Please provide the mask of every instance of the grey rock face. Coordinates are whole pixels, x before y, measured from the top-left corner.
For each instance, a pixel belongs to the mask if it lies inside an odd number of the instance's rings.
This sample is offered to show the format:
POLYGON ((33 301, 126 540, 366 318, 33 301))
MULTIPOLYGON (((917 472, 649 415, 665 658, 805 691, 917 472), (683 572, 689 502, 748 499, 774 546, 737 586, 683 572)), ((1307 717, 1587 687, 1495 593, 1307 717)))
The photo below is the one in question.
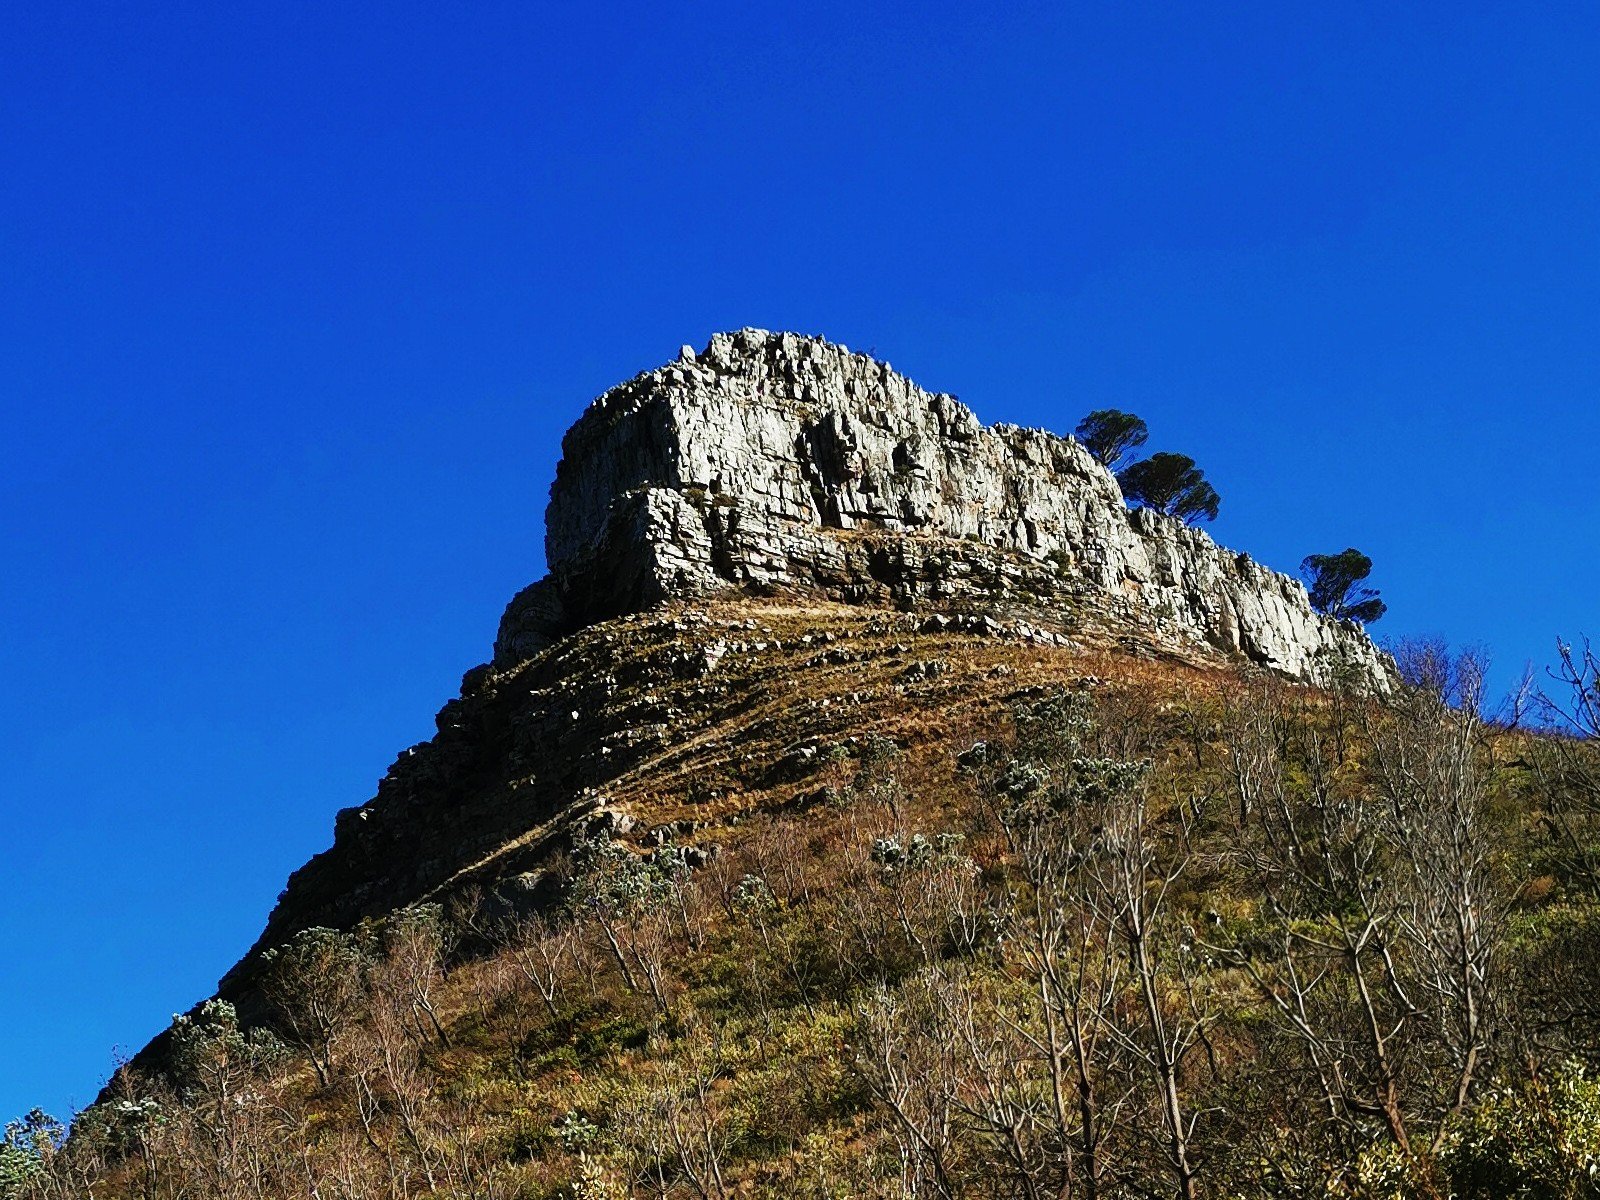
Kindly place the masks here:
POLYGON ((816 338, 750 329, 715 336, 699 355, 686 346, 676 360, 601 395, 567 434, 547 516, 548 577, 520 594, 507 611, 496 647, 497 663, 516 662, 584 623, 669 599, 740 587, 814 589, 849 600, 887 599, 915 607, 1021 597, 1042 611, 1070 603, 1095 612, 1106 627, 1126 624, 1165 644, 1221 651, 1309 681, 1324 682, 1338 663, 1349 664, 1382 688, 1390 676, 1386 660, 1361 629, 1314 612, 1301 583, 1218 546, 1206 533, 1147 510, 1127 510, 1115 478, 1072 439, 1008 425, 984 426, 952 395, 929 393, 883 363, 816 338))

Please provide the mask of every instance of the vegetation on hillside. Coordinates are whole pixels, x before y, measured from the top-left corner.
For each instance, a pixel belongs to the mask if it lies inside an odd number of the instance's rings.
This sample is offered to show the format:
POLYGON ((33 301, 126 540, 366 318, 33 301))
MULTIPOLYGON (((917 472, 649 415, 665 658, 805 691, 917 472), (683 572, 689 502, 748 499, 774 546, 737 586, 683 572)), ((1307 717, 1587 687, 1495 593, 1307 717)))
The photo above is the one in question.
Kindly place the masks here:
POLYGON ((1148 427, 1140 417, 1117 409, 1100 409, 1087 414, 1078 425, 1074 434, 1094 459, 1114 474, 1126 499, 1134 504, 1176 517, 1189 524, 1217 518, 1221 498, 1191 457, 1160 451, 1143 460, 1132 457, 1148 439, 1148 427))
MULTIPOLYGON (((1221 498, 1192 459, 1184 455, 1158 452, 1143 460, 1133 457, 1148 439, 1148 426, 1139 416, 1116 409, 1100 409, 1087 414, 1076 427, 1075 436, 1094 459, 1114 474, 1126 499, 1133 504, 1177 517, 1189 524, 1217 518, 1221 498)), ((1352 547, 1335 554, 1309 554, 1300 565, 1313 608, 1334 618, 1368 624, 1381 618, 1388 609, 1377 591, 1364 586, 1373 566, 1371 558, 1352 547)))
POLYGON ((1117 478, 1125 496, 1134 503, 1192 524, 1200 520, 1214 520, 1219 513, 1220 499, 1213 486, 1204 478, 1204 474, 1187 455, 1159 452, 1146 459, 1131 463, 1118 472, 1117 478))
POLYGON ((1148 440, 1148 429, 1146 423, 1136 415, 1113 409, 1100 409, 1087 414, 1075 429, 1075 436, 1098 462, 1114 473, 1129 460, 1130 456, 1148 440))
POLYGON ((79 1118, 64 1146, 42 1114, 8 1132, 0 1157, 0 1196, 121 1198, 626 1197, 1587 1197, 1600 1177, 1600 887, 1596 661, 1583 647, 1564 654, 1562 708, 1574 736, 1537 736, 1484 718, 1478 664, 1427 648, 1402 655, 1409 685, 1388 699, 1300 688, 1264 677, 1176 675, 1162 688, 1086 678, 1070 688, 1022 688, 996 726, 919 754, 877 736, 825 757, 808 807, 745 817, 699 847, 630 844, 595 828, 557 866, 564 900, 556 911, 513 912, 486 899, 412 909, 349 933, 309 930, 272 956, 264 986, 274 1018, 252 1030, 216 1000, 175 1024, 169 1079, 119 1073, 110 1098, 79 1118))
POLYGON ((1307 585, 1309 598, 1314 608, 1337 619, 1369 623, 1380 619, 1388 609, 1377 591, 1364 586, 1373 566, 1371 558, 1352 547, 1335 554, 1313 554, 1306 557, 1301 564, 1302 575, 1307 585))

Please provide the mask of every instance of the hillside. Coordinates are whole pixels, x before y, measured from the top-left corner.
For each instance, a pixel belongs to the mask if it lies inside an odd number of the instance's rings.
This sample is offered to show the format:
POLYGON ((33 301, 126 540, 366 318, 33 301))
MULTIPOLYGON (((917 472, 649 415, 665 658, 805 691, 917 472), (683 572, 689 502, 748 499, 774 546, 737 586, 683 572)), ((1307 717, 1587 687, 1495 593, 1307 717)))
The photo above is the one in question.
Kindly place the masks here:
MULTIPOLYGON (((431 741, 401 754, 369 802, 338 814, 333 845, 294 874, 260 938, 219 987, 115 1079, 64 1147, 20 1128, 0 1152, 0 1196, 207 1197, 1249 1196, 1298 1197, 1590 1196, 1600 1175, 1600 1085, 1594 1081, 1600 974, 1599 767, 1590 741, 1498 724, 1483 714, 1479 663, 1427 645, 1384 656, 1358 627, 1314 612, 1303 588, 1173 519, 1125 507, 1114 478, 1070 438, 981 424, 959 403, 818 339, 742 330, 599 398, 568 435, 547 518, 549 573, 508 606, 491 662, 468 673, 431 741)), ((1574 696, 1593 696, 1594 663, 1573 661, 1574 696)))
MULTIPOLYGON (((401 755, 369 803, 339 815, 333 847, 296 873, 251 955, 223 982, 223 995, 243 999, 254 955, 311 925, 345 926, 467 883, 492 885, 535 869, 549 842, 582 809, 632 793, 668 762, 696 775, 701 795, 726 793, 728 808, 762 804, 761 765, 733 771, 714 754, 730 714, 759 707, 765 674, 809 681, 822 698, 850 674, 848 654, 875 655, 877 642, 824 655, 817 642, 881 628, 909 667, 935 632, 1001 633, 1041 647, 1126 649, 1219 664, 1248 664, 1319 683, 1343 668, 1383 691, 1392 670, 1360 628, 1314 613, 1302 585, 1215 545, 1204 532, 1146 510, 1126 508, 1114 477, 1072 440, 1006 426, 985 429, 954 397, 926 392, 881 363, 820 340, 746 329, 621 385, 597 399, 567 435, 545 522, 548 575, 513 598, 500 625, 493 662, 466 674, 461 697, 440 711, 438 737, 401 755), (786 607, 720 610, 722 624, 592 626, 595 621, 695 600, 751 601, 786 598, 791 613, 773 626, 786 607), (632 661, 617 653, 637 635, 652 652, 632 661)), ((853 731, 836 695, 830 712, 787 707, 748 762, 853 731)), ((653 822, 648 807, 628 819, 653 822)))

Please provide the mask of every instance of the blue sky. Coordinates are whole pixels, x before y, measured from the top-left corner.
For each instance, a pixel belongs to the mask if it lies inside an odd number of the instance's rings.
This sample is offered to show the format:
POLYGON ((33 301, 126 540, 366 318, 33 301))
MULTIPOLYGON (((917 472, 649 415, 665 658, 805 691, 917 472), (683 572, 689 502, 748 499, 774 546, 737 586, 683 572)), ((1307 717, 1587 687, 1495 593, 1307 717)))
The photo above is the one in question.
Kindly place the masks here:
POLYGON ((751 325, 814 332, 878 353, 928 387, 956 392, 984 418, 1069 430, 1089 408, 1123 406, 1147 417, 1154 448, 1190 452, 1223 494, 1217 538, 1286 570, 1307 553, 1356 545, 1370 553, 1391 614, 1375 631, 1487 645, 1507 682, 1526 660, 1547 661, 1557 634, 1598 633, 1600 495, 1591 478, 1600 428, 1600 29, 1587 5, 904 5, 241 4, 14 5, 3 19, 0 142, 0 578, 0 1120, 37 1102, 63 1115, 92 1098, 118 1045, 132 1050, 200 996, 253 939, 289 871, 328 843, 335 809, 360 802, 488 648, 504 601, 541 572, 542 513, 562 433, 592 395, 720 329, 751 325))

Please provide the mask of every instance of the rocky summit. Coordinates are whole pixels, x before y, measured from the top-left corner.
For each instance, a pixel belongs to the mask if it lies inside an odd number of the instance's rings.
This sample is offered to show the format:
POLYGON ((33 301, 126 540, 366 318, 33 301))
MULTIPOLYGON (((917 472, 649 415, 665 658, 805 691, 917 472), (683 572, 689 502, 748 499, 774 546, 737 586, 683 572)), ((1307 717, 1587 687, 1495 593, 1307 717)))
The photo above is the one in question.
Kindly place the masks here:
POLYGON ((723 335, 601 395, 567 434, 547 514, 547 575, 511 601, 489 664, 467 672, 460 697, 439 712, 437 737, 400 755, 370 802, 338 814, 333 846, 294 874, 255 948, 223 982, 222 994, 245 999, 258 955, 310 925, 346 927, 417 901, 474 890, 499 902, 537 904, 550 853, 584 823, 677 839, 745 811, 803 803, 820 748, 879 733, 905 745, 933 738, 928 712, 946 725, 1001 706, 1021 689, 1077 678, 1111 658, 1161 657, 1198 670, 1248 665, 1316 684, 1342 670, 1385 692, 1392 667, 1359 627, 1314 612, 1301 585, 1175 519, 1126 506, 1115 478, 1072 438, 1008 425, 983 426, 954 396, 927 392, 883 363, 818 338, 749 329, 723 335))
POLYGON ((883 362, 816 338, 750 329, 715 336, 700 354, 685 345, 676 361, 611 390, 596 401, 567 435, 549 507, 545 549, 551 574, 515 598, 495 645, 497 666, 519 661, 583 624, 668 600, 736 589, 801 589, 852 602, 889 602, 903 607, 1018 606, 1037 608, 1054 626, 1090 618, 1142 633, 1174 649, 1210 648, 1310 682, 1324 682, 1338 663, 1353 666, 1377 682, 1387 677, 1383 659, 1360 629, 1313 612, 1302 584, 1229 550, 1175 518, 1125 505, 1115 477, 1072 438, 1009 425, 985 426, 952 395, 927 392, 883 362))

